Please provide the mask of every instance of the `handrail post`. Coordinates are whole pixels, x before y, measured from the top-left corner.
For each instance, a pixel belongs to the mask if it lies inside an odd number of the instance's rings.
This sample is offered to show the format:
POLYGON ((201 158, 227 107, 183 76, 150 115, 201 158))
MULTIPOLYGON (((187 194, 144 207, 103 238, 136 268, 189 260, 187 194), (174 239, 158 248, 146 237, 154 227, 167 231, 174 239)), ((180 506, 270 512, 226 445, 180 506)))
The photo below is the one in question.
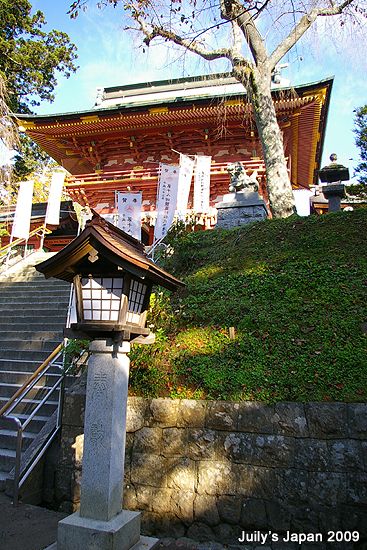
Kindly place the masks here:
POLYGON ((42 233, 40 241, 39 250, 41 251, 43 250, 43 246, 45 234, 46 226, 44 225, 42 229, 42 233))
POLYGON ((19 490, 20 470, 21 458, 22 440, 23 432, 21 423, 19 419, 15 417, 8 417, 13 419, 16 423, 17 427, 17 439, 16 450, 15 467, 14 476, 13 499, 13 507, 18 507, 19 490))

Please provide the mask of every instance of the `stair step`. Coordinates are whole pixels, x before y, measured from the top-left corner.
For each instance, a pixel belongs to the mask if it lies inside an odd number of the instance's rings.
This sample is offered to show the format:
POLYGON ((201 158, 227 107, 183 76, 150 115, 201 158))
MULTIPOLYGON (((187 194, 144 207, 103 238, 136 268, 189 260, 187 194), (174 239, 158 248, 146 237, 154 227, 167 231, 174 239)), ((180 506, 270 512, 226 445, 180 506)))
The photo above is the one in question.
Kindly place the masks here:
POLYGON ((60 342, 54 342, 44 346, 44 349, 36 350, 17 350, 11 349, 1 350, 1 344, 0 347, 0 353, 1 357, 0 361, 8 360, 13 361, 20 361, 24 362, 37 361, 39 366, 43 361, 45 361, 50 354, 57 346, 60 342))
MULTIPOLYGON (((0 382, 0 399, 4 398, 8 400, 23 386, 20 384, 8 383, 0 382)), ((27 399, 36 399, 40 400, 44 397, 52 386, 53 385, 35 385, 27 394, 27 399)), ((56 382, 56 374, 55 376, 55 384, 56 382)))
MULTIPOLYGON (((27 374, 32 373, 39 367, 45 359, 40 357, 37 352, 37 357, 35 360, 23 359, 13 359, 15 358, 8 359, 4 358, 0 358, 0 373, 11 372, 9 373, 18 372, 23 372, 27 374)), ((56 364, 51 367, 48 373, 55 373, 60 372, 61 364, 62 362, 58 360, 56 364)), ((50 354, 45 354, 47 358, 50 354)))
POLYGON ((15 461, 16 451, 14 450, 8 449, 4 449, 0 448, 0 469, 1 471, 9 473, 12 469, 14 467, 15 461))
MULTIPOLYGON (((45 423, 49 420, 49 416, 39 415, 37 414, 32 420, 27 427, 27 432, 37 433, 41 430, 45 423)), ((0 419, 0 428, 5 429, 14 430, 15 422, 9 418, 2 416, 0 419)), ((20 420, 22 424, 28 419, 28 415, 21 414, 17 414, 16 417, 20 420)))
MULTIPOLYGON (((17 431, 15 430, 4 429, 0 429, 0 449, 16 450, 17 435, 17 431)), ((23 433, 22 444, 22 451, 26 450, 35 438, 37 434, 30 432, 26 431, 23 433)))
POLYGON ((54 331, 38 330, 37 329, 30 331, 12 330, 4 331, 0 331, 0 341, 10 341, 14 342, 19 341, 26 341, 31 339, 34 341, 57 341, 61 342, 63 338, 62 334, 62 330, 52 330, 54 331))
MULTIPOLYGON (((12 410, 11 414, 17 417, 20 415, 24 415, 29 416, 37 407, 41 401, 37 400, 24 399, 12 410)), ((44 416, 50 417, 58 406, 58 402, 57 400, 58 394, 56 389, 51 399, 42 405, 37 414, 44 416)), ((0 398, 0 410, 8 401, 8 399, 4 398, 0 398)))
POLYGON ((25 338, 25 339, 14 341, 16 340, 4 340, 0 339, 0 353, 3 358, 7 358, 4 356, 4 352, 10 352, 16 354, 20 352, 31 352, 38 351, 51 353, 60 343, 61 338, 56 339, 52 340, 46 339, 30 339, 25 338))

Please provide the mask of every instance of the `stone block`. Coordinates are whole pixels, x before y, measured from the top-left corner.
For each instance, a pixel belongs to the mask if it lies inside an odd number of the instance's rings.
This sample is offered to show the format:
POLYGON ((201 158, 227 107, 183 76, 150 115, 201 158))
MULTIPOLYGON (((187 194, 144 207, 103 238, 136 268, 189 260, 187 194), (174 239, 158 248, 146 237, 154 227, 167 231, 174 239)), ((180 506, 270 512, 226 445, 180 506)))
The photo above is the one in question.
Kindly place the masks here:
POLYGON ((309 433, 307 423, 305 412, 304 405, 299 403, 285 402, 275 404, 275 413, 273 425, 274 433, 280 435, 298 437, 308 437, 309 433))
POLYGON ((191 538, 200 542, 211 541, 215 541, 216 539, 214 532, 209 526, 203 523, 199 522, 194 522, 190 527, 187 532, 187 537, 191 538))
POLYGON ((245 498, 270 499, 274 494, 276 483, 276 470, 271 468, 254 467, 245 465, 237 465, 237 494, 244 496, 245 498))
POLYGON ((143 427, 144 427, 147 407, 147 400, 143 398, 137 397, 128 397, 127 406, 126 431, 129 432, 135 432, 143 427))
POLYGON ((306 413, 310 436, 311 437, 327 439, 331 439, 346 438, 348 435, 348 426, 347 405, 344 403, 319 403, 313 402, 305 405, 306 413))
POLYGON ((341 517, 339 528, 344 531, 357 531, 359 534, 360 540, 367 539, 367 506, 358 507, 346 506, 342 506, 340 515, 341 517))
POLYGON ((221 523, 231 524, 235 525, 239 523, 241 515, 242 503, 242 498, 238 496, 219 495, 217 498, 216 504, 220 519, 221 523))
POLYGON ((126 470, 126 465, 130 465, 131 463, 132 456, 133 452, 134 438, 134 433, 126 433, 125 454, 125 468, 126 470))
POLYGON ((118 547, 121 550, 128 550, 135 544, 139 542, 140 536, 140 514, 136 512, 127 511, 123 511, 108 521, 102 521, 89 518, 81 517, 79 512, 65 518, 58 523, 58 535, 57 550, 79 550, 82 548, 98 548, 102 550, 113 550, 118 547))
POLYGON ((140 454, 134 453, 132 458, 131 469, 131 479, 132 483, 137 484, 148 485, 156 487, 167 487, 166 460, 164 457, 152 455, 145 453, 140 454))
POLYGON ((81 492, 81 488, 82 472, 79 470, 75 470, 72 477, 71 482, 71 499, 74 505, 75 504, 80 504, 81 492))
POLYGON ((141 513, 141 534, 147 536, 154 536, 156 533, 156 518, 155 514, 151 512, 144 511, 142 512, 141 513))
POLYGON ((131 485, 130 486, 129 484, 124 486, 123 497, 123 509, 127 510, 136 511, 137 511, 139 507, 138 505, 135 488, 131 485))
MULTIPOLYGON (((363 448, 363 442, 357 440, 349 439, 347 440, 332 440, 328 441, 328 446, 330 455, 329 462, 331 471, 335 472, 364 471, 363 448)), ((366 453, 365 457, 367 457, 366 453)))
POLYGON ((168 487, 175 489, 181 490, 194 491, 195 485, 196 476, 195 471, 195 463, 191 460, 187 458, 168 458, 166 463, 167 471, 167 483, 168 487))
POLYGON ((84 434, 83 434, 76 436, 74 444, 71 446, 74 451, 74 464, 76 469, 81 470, 82 468, 83 459, 84 439, 84 434))
POLYGON ((145 485, 135 485, 135 491, 136 497, 137 509, 143 511, 152 511, 153 488, 153 487, 145 485))
POLYGON ((223 401, 216 401, 214 402, 210 402, 207 412, 206 423, 206 427, 210 429, 219 430, 232 431, 237 429, 238 414, 239 408, 239 403, 223 401))
POLYGON ((367 474, 361 474, 350 472, 347 478, 347 499, 348 503, 351 503, 365 505, 367 504, 367 474))
MULTIPOLYGON (((249 499, 243 503, 241 512, 240 525, 246 530, 268 530, 268 525, 265 502, 261 500, 249 499)), ((239 532, 239 537, 241 534, 239 532)))
POLYGON ((172 513, 171 506, 171 500, 172 490, 165 488, 161 488, 159 489, 152 489, 152 497, 151 501, 152 505, 152 511, 161 515, 163 514, 172 513))
POLYGON ((162 516, 156 516, 156 536, 161 538, 166 537, 172 537, 175 539, 185 536, 185 528, 181 521, 176 517, 172 514, 165 514, 162 516))
POLYGON ((177 426, 177 421, 178 413, 180 405, 180 399, 175 399, 158 398, 154 399, 151 399, 149 407, 150 415, 148 421, 150 426, 159 426, 167 428, 177 426))
POLYGON ((327 533, 328 531, 332 531, 336 532, 342 528, 342 518, 341 520, 342 512, 342 505, 338 505, 336 506, 322 506, 318 507, 319 525, 319 529, 321 533, 327 533))
POLYGON ((350 403, 347 405, 348 415, 348 434, 350 438, 357 439, 367 439, 367 403, 350 403))
POLYGON ((204 459, 213 460, 216 458, 216 442, 217 436, 215 431, 206 428, 200 429, 194 429, 188 429, 188 455, 191 459, 196 460, 206 460, 204 459))
POLYGON ((291 527, 290 531, 296 532, 311 533, 315 533, 319 531, 318 524, 318 512, 311 507, 312 506, 304 505, 298 507, 294 507, 291 522, 291 527))
POLYGON ((133 453, 147 453, 157 455, 159 455, 161 450, 162 436, 162 428, 156 428, 142 427, 139 431, 135 432, 134 438, 133 449, 133 453))
POLYGON ((274 430, 273 425, 276 419, 275 416, 275 410, 274 405, 270 405, 260 402, 255 402, 252 401, 248 402, 242 402, 239 404, 238 421, 238 430, 241 432, 255 433, 268 434, 272 434, 274 430))
POLYGON ((216 496, 203 494, 197 494, 194 503, 194 517, 196 522, 204 523, 212 527, 220 523, 220 519, 216 505, 216 496))
POLYGON ((72 490, 74 475, 75 472, 71 466, 59 465, 55 473, 55 498, 57 502, 68 501, 72 502, 72 490))
POLYGON ((221 435, 218 444, 218 458, 222 456, 232 461, 261 466, 278 467, 291 467, 294 462, 294 439, 282 436, 239 433, 232 433, 227 435, 221 435))
POLYGON ((276 478, 276 483, 275 494, 283 501, 299 504, 308 502, 309 472, 294 468, 293 468, 287 470, 278 472, 276 478))
POLYGON ((60 451, 59 464, 68 465, 76 465, 76 449, 75 444, 77 439, 82 442, 84 438, 83 432, 83 428, 74 426, 62 426, 62 435, 60 445, 60 451))
POLYGON ((184 428, 188 427, 193 428, 204 428, 206 416, 207 402, 202 400, 195 401, 197 400, 181 399, 177 419, 177 427, 184 428))
POLYGON ((83 373, 65 393, 64 402, 62 424, 77 427, 84 427, 86 394, 86 375, 83 373))
POLYGON ((228 461, 227 462, 209 461, 201 461, 197 463, 198 467, 198 479, 197 494, 206 494, 213 495, 222 494, 235 495, 237 491, 237 477, 238 473, 235 468, 235 466, 228 461))
POLYGON ((290 529, 291 515, 291 507, 290 507, 279 501, 274 500, 266 501, 266 509, 269 528, 272 532, 283 533, 290 529))
MULTIPOLYGON (((226 549, 229 544, 239 544, 238 538, 241 534, 238 526, 230 525, 224 523, 217 526, 213 527, 213 529, 217 541, 224 544, 226 549)), ((241 546, 241 550, 245 550, 243 546, 241 546)))
POLYGON ((172 490, 171 495, 171 510, 174 515, 187 527, 193 523, 194 519, 194 502, 195 496, 194 492, 188 491, 176 490, 172 490))
POLYGON ((177 456, 181 457, 187 455, 187 442, 188 434, 186 429, 174 428, 164 428, 162 434, 162 455, 168 457, 177 456))
POLYGON ((295 444, 295 467, 298 468, 311 471, 324 471, 329 469, 329 453, 326 441, 314 439, 306 439, 300 440, 296 439, 295 444))
POLYGON ((309 502, 333 506, 340 504, 346 503, 347 489, 347 483, 345 474, 328 472, 310 472, 309 477, 309 489, 308 487, 309 502))

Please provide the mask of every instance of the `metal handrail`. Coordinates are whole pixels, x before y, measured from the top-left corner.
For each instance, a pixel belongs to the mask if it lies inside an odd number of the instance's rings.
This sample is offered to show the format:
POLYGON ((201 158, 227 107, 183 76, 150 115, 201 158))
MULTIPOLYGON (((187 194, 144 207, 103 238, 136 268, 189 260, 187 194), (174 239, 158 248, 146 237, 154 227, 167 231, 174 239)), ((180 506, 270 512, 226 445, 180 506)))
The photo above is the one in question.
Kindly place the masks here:
POLYGON ((69 372, 73 370, 75 366, 84 354, 86 350, 82 350, 74 359, 67 368, 63 368, 63 355, 62 344, 60 344, 3 407, 0 411, 0 418, 2 417, 13 421, 16 425, 17 436, 16 451, 14 474, 13 503, 14 508, 18 506, 18 501, 19 489, 32 471, 51 443, 61 427, 62 410, 65 379, 69 372), (32 461, 28 468, 22 474, 20 470, 21 466, 21 452, 22 448, 23 434, 26 428, 49 398, 60 387, 57 414, 57 418, 55 427, 49 438, 45 441, 39 453, 32 461), (60 376, 33 411, 31 412, 23 423, 20 418, 12 413, 16 406, 22 401, 41 378, 46 375, 48 371, 52 366, 57 366, 60 370, 60 376), (62 362, 56 362, 61 358, 62 362))
POLYGON ((27 250, 28 242, 29 238, 35 235, 39 236, 41 240, 39 249, 43 248, 44 237, 46 233, 50 233, 53 232, 44 225, 43 225, 30 232, 28 236, 17 239, 11 242, 0 249, 0 261, 6 267, 1 271, 6 271, 21 261, 35 252, 35 250, 27 254, 27 250), (14 250, 18 246, 23 243, 24 241, 24 252, 21 257, 15 256, 16 261, 14 261, 9 267, 9 262, 11 254, 14 250))
POLYGON ((36 235, 39 231, 43 231, 45 233, 49 233, 53 232, 44 225, 34 229, 34 230, 30 232, 27 238, 24 237, 16 239, 16 240, 9 243, 0 249, 0 256, 4 252, 11 248, 15 246, 17 246, 24 241, 28 241, 30 237, 36 235))

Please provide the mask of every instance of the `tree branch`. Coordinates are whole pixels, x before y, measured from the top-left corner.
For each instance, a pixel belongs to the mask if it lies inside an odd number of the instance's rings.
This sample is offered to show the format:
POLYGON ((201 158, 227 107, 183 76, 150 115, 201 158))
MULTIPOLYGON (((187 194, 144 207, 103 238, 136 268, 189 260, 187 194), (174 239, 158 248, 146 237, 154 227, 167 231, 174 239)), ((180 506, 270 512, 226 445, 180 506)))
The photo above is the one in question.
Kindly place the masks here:
POLYGON ((220 48, 213 50, 208 50, 194 39, 192 40, 184 38, 171 31, 164 29, 163 27, 153 26, 152 30, 150 31, 146 22, 143 18, 137 15, 136 19, 140 25, 140 29, 145 37, 143 40, 146 45, 149 46, 151 41, 157 36, 161 37, 187 49, 188 50, 197 54, 207 60, 212 60, 220 58, 227 58, 231 60, 233 56, 232 53, 232 48, 220 48))
POLYGON ((338 5, 335 4, 334 0, 331 0, 331 7, 326 9, 316 8, 312 9, 309 14, 305 14, 290 33, 276 48, 269 57, 269 63, 272 70, 278 62, 279 62, 309 28, 319 16, 331 16, 340 14, 355 0, 345 0, 342 4, 338 5))

